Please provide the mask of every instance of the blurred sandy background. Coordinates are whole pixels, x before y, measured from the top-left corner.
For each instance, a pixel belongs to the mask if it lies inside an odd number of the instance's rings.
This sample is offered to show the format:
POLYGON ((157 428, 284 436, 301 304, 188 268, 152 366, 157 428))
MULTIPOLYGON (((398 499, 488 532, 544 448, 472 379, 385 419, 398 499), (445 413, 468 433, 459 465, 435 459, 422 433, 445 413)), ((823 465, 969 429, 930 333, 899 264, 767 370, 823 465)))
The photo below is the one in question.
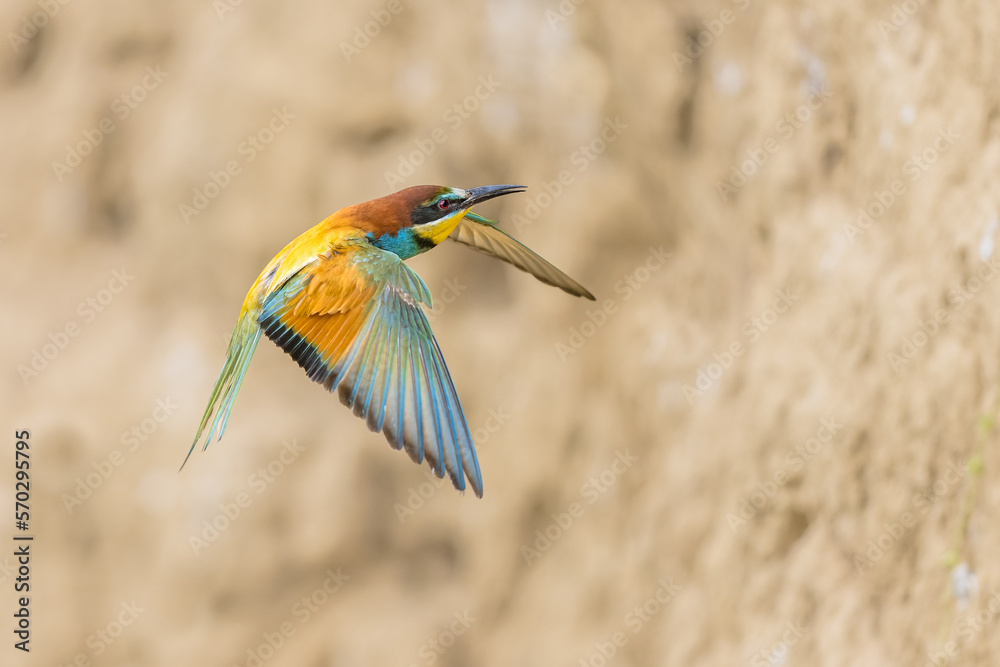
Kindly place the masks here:
POLYGON ((15 0, 0 9, 0 309, 4 323, 1 603, 4 665, 593 665, 997 665, 1000 585, 996 434, 1000 280, 995 277, 1000 161, 1000 9, 993 3, 594 2, 143 2, 15 0), (240 303, 259 270, 288 240, 340 207, 422 182, 459 186, 524 182, 530 191, 480 208, 598 295, 596 305, 570 297, 466 248, 450 244, 412 262, 438 301, 432 320, 477 439, 485 498, 430 485, 426 470, 390 448, 265 339, 259 347, 224 439, 177 472, 219 369, 240 303), (13 432, 32 430, 32 653, 13 651, 13 432))

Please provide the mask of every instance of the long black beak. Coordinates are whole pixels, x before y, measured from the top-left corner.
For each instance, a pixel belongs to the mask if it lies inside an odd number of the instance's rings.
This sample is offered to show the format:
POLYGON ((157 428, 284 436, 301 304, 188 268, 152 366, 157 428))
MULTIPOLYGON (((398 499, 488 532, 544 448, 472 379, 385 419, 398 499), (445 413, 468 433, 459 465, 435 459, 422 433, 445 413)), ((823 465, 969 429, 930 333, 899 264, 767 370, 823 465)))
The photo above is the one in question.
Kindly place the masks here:
POLYGON ((460 205, 461 209, 466 209, 490 199, 504 195, 523 192, 527 189, 526 186, 518 185, 492 185, 473 188, 466 190, 468 196, 460 205))

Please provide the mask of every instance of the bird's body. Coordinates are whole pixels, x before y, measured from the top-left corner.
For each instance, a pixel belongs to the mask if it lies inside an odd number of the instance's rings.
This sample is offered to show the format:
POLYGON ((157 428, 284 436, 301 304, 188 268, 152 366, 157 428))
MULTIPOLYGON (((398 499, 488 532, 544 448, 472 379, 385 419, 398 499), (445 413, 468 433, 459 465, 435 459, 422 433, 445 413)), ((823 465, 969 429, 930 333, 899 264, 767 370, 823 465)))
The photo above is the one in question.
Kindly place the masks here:
POLYGON ((521 186, 492 186, 467 190, 418 185, 388 196, 342 209, 290 242, 263 270, 247 294, 229 345, 227 356, 188 456, 201 439, 209 422, 205 448, 216 432, 220 438, 262 332, 291 356, 313 380, 338 393, 342 402, 365 420, 372 431, 382 431, 395 449, 404 448, 418 464, 426 457, 438 477, 447 470, 456 488, 464 489, 467 475, 477 496, 482 496, 482 480, 472 440, 456 391, 421 305, 432 305, 427 285, 402 261, 435 247, 448 237, 509 262, 570 293, 594 299, 587 290, 496 227, 495 222, 470 212, 471 205, 496 196, 522 191, 521 186))

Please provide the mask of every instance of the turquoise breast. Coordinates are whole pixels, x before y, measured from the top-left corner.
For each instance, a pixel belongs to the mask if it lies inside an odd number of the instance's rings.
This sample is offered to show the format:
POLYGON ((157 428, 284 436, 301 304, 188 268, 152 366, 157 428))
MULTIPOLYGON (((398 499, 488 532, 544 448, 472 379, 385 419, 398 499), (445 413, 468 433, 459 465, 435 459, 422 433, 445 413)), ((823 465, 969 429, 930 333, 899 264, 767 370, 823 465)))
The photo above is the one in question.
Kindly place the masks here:
POLYGON ((403 228, 394 234, 384 234, 378 237, 373 233, 368 233, 367 238, 372 245, 395 254, 404 260, 425 252, 435 246, 432 242, 413 233, 413 228, 403 228))

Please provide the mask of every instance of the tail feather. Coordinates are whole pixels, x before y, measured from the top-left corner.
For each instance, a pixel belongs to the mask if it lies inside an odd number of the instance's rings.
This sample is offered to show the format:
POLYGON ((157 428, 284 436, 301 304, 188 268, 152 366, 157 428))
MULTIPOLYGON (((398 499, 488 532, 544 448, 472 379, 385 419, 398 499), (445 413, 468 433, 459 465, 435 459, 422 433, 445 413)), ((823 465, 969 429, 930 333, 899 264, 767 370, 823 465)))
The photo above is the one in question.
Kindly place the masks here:
POLYGON ((217 434, 217 439, 221 439, 228 423, 230 413, 245 376, 261 334, 261 330, 252 314, 243 312, 233 332, 228 348, 226 361, 214 387, 194 440, 182 465, 182 470, 211 420, 211 426, 206 434, 203 450, 207 448, 212 439, 213 435, 217 434))

